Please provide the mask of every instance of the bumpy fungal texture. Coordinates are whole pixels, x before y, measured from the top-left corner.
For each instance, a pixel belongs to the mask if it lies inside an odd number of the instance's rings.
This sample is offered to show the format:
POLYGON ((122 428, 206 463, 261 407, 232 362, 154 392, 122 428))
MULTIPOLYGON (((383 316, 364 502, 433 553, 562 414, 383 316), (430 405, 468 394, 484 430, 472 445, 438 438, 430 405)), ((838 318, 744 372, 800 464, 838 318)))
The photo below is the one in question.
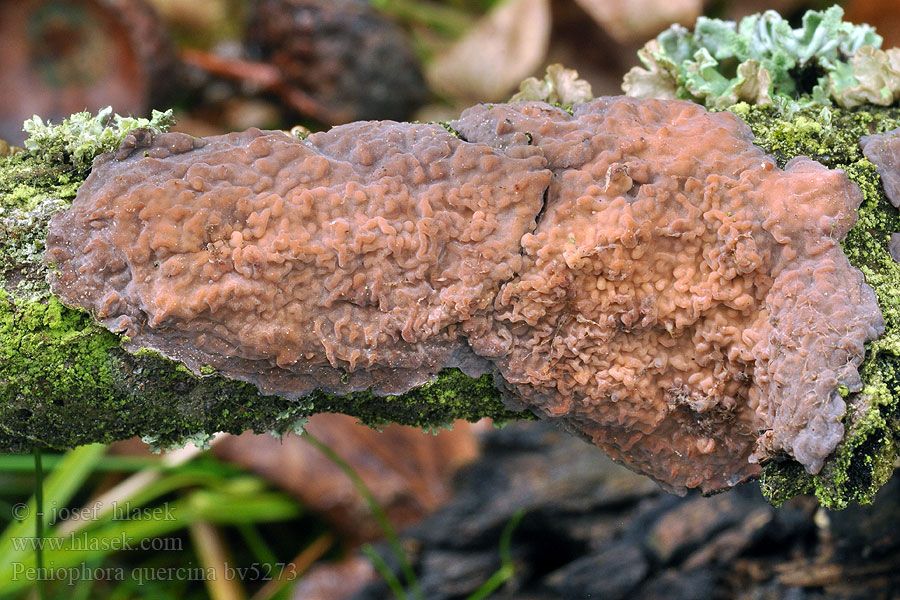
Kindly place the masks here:
POLYGON ((866 158, 875 164, 882 181, 882 185, 886 196, 895 207, 900 207, 900 128, 881 134, 877 134, 861 137, 860 145, 866 158))
POLYGON ((474 107, 451 125, 462 141, 438 126, 379 123, 352 124, 299 141, 278 133, 254 131, 199 140, 179 134, 134 134, 117 154, 101 158, 70 209, 53 217, 47 241, 54 293, 65 302, 90 309, 105 325, 128 332, 130 348, 153 347, 201 374, 207 368, 256 383, 264 391, 299 397, 315 387, 342 392, 367 387, 393 394, 427 380, 445 365, 461 365, 473 374, 496 368, 509 392, 506 402, 557 420, 672 490, 722 490, 759 473, 758 461, 789 454, 814 473, 843 436, 841 387, 857 392, 864 343, 880 334, 883 324, 874 295, 837 245, 854 222, 860 194, 843 174, 799 158, 782 171, 751 140, 750 130, 731 114, 712 114, 687 102, 607 98, 573 106, 573 115, 540 102, 474 107))
POLYGON ((873 293, 842 253, 838 243, 854 223, 861 195, 840 171, 829 171, 804 157, 789 163, 784 173, 752 142, 750 131, 738 118, 726 113, 710 114, 698 106, 681 102, 601 99, 574 107, 573 115, 539 103, 472 108, 453 124, 468 141, 486 142, 517 156, 540 151, 554 173, 544 214, 535 233, 522 239, 527 262, 517 278, 504 285, 498 300, 493 334, 509 346, 498 362, 502 374, 533 407, 583 433, 615 457, 675 487, 725 488, 757 472, 753 461, 788 453, 814 473, 842 438, 844 405, 837 386, 859 391, 863 344, 883 331, 883 321, 873 293), (765 431, 753 451, 759 428, 765 431))
POLYGON ((900 263, 900 233, 895 232, 891 234, 888 244, 888 249, 891 256, 894 260, 900 263))
POLYGON ((48 239, 48 259, 61 267, 55 286, 64 302, 88 306, 107 327, 127 332, 131 348, 149 347, 181 361, 198 374, 205 365, 257 384, 263 392, 299 398, 317 388, 342 393, 369 388, 383 394, 400 393, 427 382, 445 366, 460 366, 476 376, 486 371, 461 338, 460 324, 489 310, 501 282, 510 278, 520 267, 519 240, 534 224, 549 176, 540 157, 518 160, 501 156, 485 145, 465 144, 437 125, 411 125, 384 122, 350 124, 300 141, 280 132, 250 131, 200 140, 177 132, 156 136, 140 131, 118 153, 99 160, 71 209, 52 221, 48 239))
POLYGON ((821 471, 813 477, 794 461, 773 461, 766 465, 761 476, 762 492, 776 505, 798 494, 815 494, 824 507, 840 509, 851 503, 870 503, 878 490, 893 474, 900 436, 900 300, 900 264, 891 257, 889 245, 892 233, 900 230, 900 213, 884 197, 880 178, 874 165, 865 159, 859 146, 859 138, 874 132, 884 132, 900 126, 900 114, 896 108, 849 111, 816 107, 801 109, 798 114, 785 114, 772 107, 739 106, 731 107, 749 124, 755 135, 755 142, 777 157, 780 165, 796 155, 808 155, 830 167, 843 169, 864 195, 857 223, 841 243, 844 253, 855 267, 859 268, 875 291, 886 324, 885 333, 867 346, 866 358, 859 370, 865 386, 861 392, 845 394, 844 399, 848 406, 843 440, 827 460, 821 471))
MULTIPOLYGON (((395 422, 425 428, 439 427, 461 418, 472 422, 488 416, 498 422, 532 417, 505 408, 489 374, 473 380, 456 369, 445 369, 431 382, 399 396, 383 397, 367 392, 336 395, 318 392, 300 401, 261 394, 255 386, 212 373, 215 369, 203 369, 200 376, 155 352, 130 353, 121 348, 124 338, 111 332, 78 307, 65 307, 51 295, 44 246, 52 214, 69 207, 88 174, 77 168, 60 146, 74 130, 61 124, 50 133, 48 146, 0 159, 0 399, 0 448, 4 452, 30 452, 35 443, 61 450, 92 443, 108 443, 137 436, 158 447, 171 448, 210 438, 217 431, 285 434, 296 431, 310 414, 325 412, 348 414, 373 427, 395 422)), ((93 139, 94 152, 107 142, 105 129, 93 139)))

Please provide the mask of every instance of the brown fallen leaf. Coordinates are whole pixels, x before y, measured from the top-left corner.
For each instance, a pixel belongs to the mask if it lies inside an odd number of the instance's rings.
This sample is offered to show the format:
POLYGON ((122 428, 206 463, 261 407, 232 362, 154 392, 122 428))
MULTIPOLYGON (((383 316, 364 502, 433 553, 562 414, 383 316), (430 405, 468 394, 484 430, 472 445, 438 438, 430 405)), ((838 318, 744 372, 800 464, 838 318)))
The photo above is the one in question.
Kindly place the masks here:
POLYGON ((900 46, 900 6, 896 0, 850 0, 844 4, 845 15, 843 20, 858 23, 867 23, 876 27, 878 34, 884 38, 882 48, 888 48, 900 46))
MULTIPOLYGON (((476 442, 470 424, 463 422, 455 424, 453 431, 444 431, 434 437, 414 428, 392 425, 380 432, 358 424, 352 417, 332 414, 320 414, 311 418, 306 428, 353 466, 384 508, 393 525, 398 528, 411 524, 439 505, 449 494, 449 479, 458 467, 472 460, 476 454, 476 442)), ((271 436, 246 433, 223 440, 213 450, 218 457, 245 466, 297 497, 305 506, 326 516, 350 544, 380 538, 383 534, 370 515, 366 504, 343 472, 310 444, 295 435, 279 440, 271 436)))
POLYGON ((613 38, 621 43, 642 42, 657 34, 675 22, 690 27, 702 12, 703 0, 576 0, 580 6, 613 38))
POLYGON ((549 40, 551 18, 549 0, 505 0, 486 15, 462 38, 434 59, 426 68, 426 78, 430 86, 439 93, 467 103, 504 100, 518 86, 521 81, 538 70, 544 60, 549 40))
POLYGON ((176 59, 166 31, 151 8, 141 0, 70 0, 64 3, 45 0, 22 0, 0 3, 0 136, 13 144, 20 144, 24 139, 21 123, 34 115, 57 122, 75 112, 85 110, 96 111, 110 104, 116 113, 146 116, 152 106, 162 108, 163 101, 179 80, 176 59))
POLYGON ((880 576, 896 576, 896 566, 895 561, 885 560, 863 564, 848 565, 836 563, 815 564, 802 559, 776 566, 775 570, 779 575, 779 580, 783 585, 803 587, 818 587, 836 585, 850 581, 873 581, 880 576))
POLYGON ((379 577, 369 560, 359 555, 354 555, 340 562, 334 563, 321 563, 315 566, 306 574, 300 580, 294 589, 292 595, 293 600, 343 600, 351 597, 365 585, 379 577))

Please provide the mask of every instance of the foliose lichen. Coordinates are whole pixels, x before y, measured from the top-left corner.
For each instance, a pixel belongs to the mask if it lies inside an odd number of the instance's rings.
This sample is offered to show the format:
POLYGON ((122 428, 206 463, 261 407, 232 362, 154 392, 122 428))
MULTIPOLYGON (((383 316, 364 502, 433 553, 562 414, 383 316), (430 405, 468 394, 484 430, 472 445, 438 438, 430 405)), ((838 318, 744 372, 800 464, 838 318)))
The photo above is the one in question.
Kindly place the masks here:
POLYGON ((578 72, 573 69, 568 69, 559 64, 552 64, 547 67, 544 77, 540 80, 534 77, 527 78, 520 84, 519 91, 510 98, 510 102, 542 101, 564 107, 568 107, 579 102, 587 102, 594 98, 590 83, 580 78, 578 72))
POLYGON ((24 122, 23 129, 29 136, 24 143, 26 149, 47 159, 67 163, 79 170, 84 170, 90 167, 94 157, 102 153, 114 150, 121 144, 127 134, 136 128, 144 128, 156 133, 167 131, 174 122, 173 110, 161 111, 153 110, 150 119, 127 117, 112 113, 112 107, 108 106, 93 116, 89 111, 74 114, 57 125, 43 121, 37 114, 24 122))
POLYGON ((700 17, 693 31, 675 24, 637 52, 644 67, 635 67, 625 77, 622 88, 629 96, 690 99, 712 108, 722 109, 742 101, 758 105, 777 104, 783 108, 815 105, 823 106, 835 103, 844 108, 853 108, 865 103, 886 106, 900 98, 900 49, 880 50, 882 39, 870 25, 856 25, 842 21, 843 11, 838 5, 823 11, 808 11, 803 18, 801 27, 796 29, 774 11, 747 16, 740 23, 700 17))

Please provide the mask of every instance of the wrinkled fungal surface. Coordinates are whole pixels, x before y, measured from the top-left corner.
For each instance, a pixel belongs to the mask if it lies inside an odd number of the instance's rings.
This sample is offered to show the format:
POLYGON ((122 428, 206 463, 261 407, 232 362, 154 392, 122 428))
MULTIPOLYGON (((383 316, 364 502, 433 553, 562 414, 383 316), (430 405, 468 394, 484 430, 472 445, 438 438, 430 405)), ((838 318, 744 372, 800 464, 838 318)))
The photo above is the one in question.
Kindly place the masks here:
POLYGON ((842 253, 838 243, 854 223, 861 194, 842 172, 828 170, 807 158, 794 159, 783 172, 752 141, 748 127, 730 113, 710 114, 698 106, 680 102, 624 100, 616 97, 575 106, 573 116, 540 103, 472 108, 454 124, 468 141, 488 143, 518 157, 538 147, 554 173, 544 213, 536 231, 522 238, 527 262, 517 277, 504 285, 496 303, 495 336, 511 341, 497 365, 528 405, 586 435, 614 457, 677 487, 725 488, 757 472, 754 462, 786 452, 815 473, 842 437, 845 406, 837 386, 859 391, 863 344, 884 330, 874 293, 842 253))
POLYGON ((876 165, 878 173, 882 180, 883 189, 888 200, 896 207, 900 207, 900 129, 895 129, 883 134, 877 134, 861 137, 860 145, 867 159, 876 165))
POLYGON ((802 157, 781 169, 753 143, 749 129, 736 117, 680 101, 601 98, 565 111, 540 102, 474 106, 451 125, 461 140, 437 126, 379 122, 351 124, 299 141, 278 132, 251 131, 200 140, 181 134, 134 133, 119 152, 99 159, 70 210, 55 215, 48 238, 48 260, 55 264, 54 290, 64 302, 89 309, 108 327, 128 333, 130 349, 149 347, 182 361, 197 373, 208 365, 227 375, 255 382, 262 390, 299 398, 315 386, 340 392, 369 387, 392 394, 427 380, 443 366, 460 365, 471 373, 494 371, 510 405, 557 421, 673 491, 725 489, 759 473, 759 462, 790 455, 815 474, 843 436, 844 394, 862 389, 858 371, 867 343, 884 330, 875 295, 842 253, 839 242, 854 223, 861 194, 845 175, 802 157))
POLYGON ((500 282, 511 278, 521 265, 519 240, 534 224, 549 177, 540 157, 518 160, 501 156, 485 145, 465 144, 437 125, 411 125, 382 122, 345 125, 300 141, 280 132, 249 131, 200 140, 181 133, 153 135, 139 131, 116 156, 107 155, 96 163, 71 209, 51 222, 47 257, 60 268, 54 287, 63 301, 90 308, 103 323, 130 336, 129 348, 149 347, 181 361, 197 373, 206 366, 257 384, 263 392, 298 397, 316 388, 345 393, 370 387, 381 393, 399 393, 426 382, 443 367, 458 364, 474 374, 484 372, 462 338, 460 324, 489 312, 500 282))
POLYGON ((891 234, 888 244, 888 249, 891 256, 896 262, 900 263, 900 233, 896 232, 891 234))

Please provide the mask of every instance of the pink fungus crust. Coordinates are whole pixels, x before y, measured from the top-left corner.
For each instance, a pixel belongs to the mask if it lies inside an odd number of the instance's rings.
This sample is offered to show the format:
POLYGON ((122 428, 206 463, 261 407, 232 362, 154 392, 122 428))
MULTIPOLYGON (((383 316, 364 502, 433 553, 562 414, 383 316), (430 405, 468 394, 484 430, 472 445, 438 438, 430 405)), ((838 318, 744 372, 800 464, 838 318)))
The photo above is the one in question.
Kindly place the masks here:
POLYGON ((501 281, 511 278, 521 265, 519 240, 534 224, 549 177, 540 157, 518 160, 504 157, 485 145, 463 143, 439 126, 383 122, 347 124, 301 141, 280 132, 248 131, 199 140, 180 133, 132 136, 117 156, 99 158, 71 209, 54 218, 48 238, 48 258, 60 267, 54 287, 63 301, 87 307, 108 327, 128 334, 131 348, 150 348, 181 361, 197 373, 205 366, 254 383, 264 392, 298 397, 316 388, 344 392, 371 387, 380 394, 399 393, 426 382, 447 364, 469 365, 473 375, 484 371, 461 338, 461 323, 489 312, 501 281))
POLYGON ((888 244, 888 249, 891 256, 896 262, 900 263, 900 233, 896 232, 891 234, 888 244))
POLYGON ((180 134, 134 134, 117 154, 101 157, 70 208, 52 218, 47 257, 57 268, 53 288, 62 301, 89 309, 108 327, 127 332, 129 348, 153 348, 199 372, 204 365, 256 384, 264 392, 299 397, 316 387, 341 392, 368 387, 394 394, 426 381, 444 366, 460 366, 469 373, 496 372, 510 404, 556 420, 672 491, 725 489, 759 473, 759 462, 789 455, 815 474, 842 438, 845 403, 840 391, 859 392, 864 344, 884 331, 875 295, 841 252, 839 242, 853 225, 862 194, 844 175, 803 157, 781 169, 753 143, 750 131, 737 117, 679 101, 603 98, 575 106, 572 114, 542 103, 476 106, 451 125, 463 140, 437 126, 376 122, 351 124, 299 141, 280 133, 253 131, 199 140, 180 134))
POLYGON ((468 141, 487 143, 517 157, 539 150, 553 172, 546 205, 536 231, 524 236, 525 265, 516 278, 504 284, 496 303, 492 334, 472 342, 477 352, 486 343, 506 344, 496 362, 503 377, 514 386, 523 403, 585 435, 615 458, 675 487, 726 488, 757 472, 759 461, 781 455, 790 455, 815 473, 843 436, 844 403, 838 386, 859 392, 864 343, 883 333, 883 320, 873 291, 843 255, 839 243, 855 222, 862 195, 841 171, 830 171, 805 157, 792 160, 783 172, 752 140, 750 129, 732 113, 711 114, 693 103, 605 98, 573 107, 573 115, 541 103, 483 106, 468 109, 454 125, 468 141))
POLYGON ((889 201, 896 207, 900 207, 900 128, 881 134, 875 134, 862 137, 860 141, 861 148, 866 158, 875 165, 880 176, 885 194, 889 201))

